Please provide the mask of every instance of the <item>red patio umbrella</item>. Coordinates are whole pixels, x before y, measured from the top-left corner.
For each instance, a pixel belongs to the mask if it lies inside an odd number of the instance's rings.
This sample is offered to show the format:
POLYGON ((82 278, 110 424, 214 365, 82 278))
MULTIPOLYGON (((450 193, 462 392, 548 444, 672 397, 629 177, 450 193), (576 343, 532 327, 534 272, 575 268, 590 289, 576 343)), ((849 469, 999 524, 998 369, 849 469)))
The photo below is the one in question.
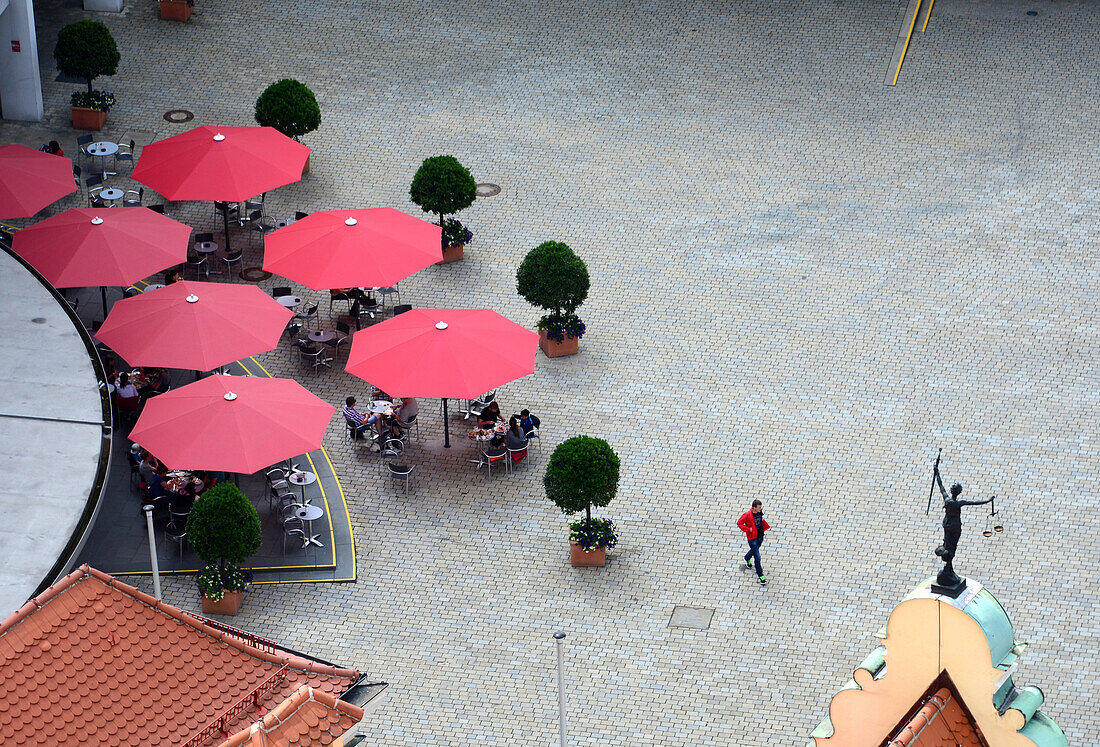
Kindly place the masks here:
POLYGON ((286 184, 299 181, 310 149, 270 127, 221 127, 203 126, 144 146, 133 172, 133 178, 158 192, 170 200, 207 200, 239 202, 286 184))
POLYGON ((336 408, 323 401, 293 380, 215 375, 152 398, 146 404, 129 438, 144 447, 171 468, 188 470, 201 469, 249 474, 282 460, 319 448, 326 428, 336 408))
POLYGON ((74 179, 72 159, 35 150, 19 144, 0 145, 0 219, 31 217, 45 207, 77 189, 74 179))
POLYGON ((264 269, 318 290, 347 287, 380 287, 391 286, 419 270, 439 262, 442 258, 440 226, 391 208, 364 209, 316 212, 265 237, 264 269))
POLYGON ((240 359, 275 348, 293 313, 255 286, 182 281, 117 302, 95 336, 134 366, 150 366, 208 371, 240 359))
POLYGON ((505 383, 532 373, 539 336, 491 310, 479 309, 452 310, 438 309, 414 309, 355 333, 345 370, 396 396, 443 398, 444 405, 445 446, 450 446, 445 402, 449 398, 473 399, 505 383))
MULTIPOLYGON (((71 209, 17 232, 13 242, 13 250, 25 258, 57 288, 92 286, 126 286, 186 260, 191 228, 147 208, 83 208, 71 209)), ((104 314, 106 314, 106 302, 104 293, 104 314)))

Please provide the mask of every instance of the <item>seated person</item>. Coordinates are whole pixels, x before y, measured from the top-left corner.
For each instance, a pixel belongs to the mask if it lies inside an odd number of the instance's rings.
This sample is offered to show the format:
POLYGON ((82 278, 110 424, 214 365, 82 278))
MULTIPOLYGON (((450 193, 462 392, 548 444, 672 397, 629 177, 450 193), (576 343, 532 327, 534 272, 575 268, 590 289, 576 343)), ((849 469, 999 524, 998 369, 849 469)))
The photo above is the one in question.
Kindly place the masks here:
POLYGON ((172 269, 165 272, 163 280, 163 284, 167 286, 183 280, 181 273, 177 269, 172 269))
POLYGON ((157 465, 155 473, 149 482, 148 495, 149 499, 154 501, 160 499, 166 498, 168 493, 164 484, 167 479, 168 468, 162 463, 157 465))
POLYGON ((498 404, 495 400, 488 404, 478 416, 478 425, 483 428, 490 429, 495 427, 496 423, 504 420, 498 404))
POLYGON ((418 413, 418 404, 415 398, 402 398, 400 407, 394 410, 394 414, 401 422, 408 423, 410 419, 416 417, 418 413))
POLYGON ((178 513, 189 513, 197 497, 197 486, 189 479, 182 492, 169 494, 169 505, 171 510, 178 513))
POLYGON ((367 418, 355 408, 357 400, 354 396, 348 396, 342 412, 347 421, 355 427, 355 434, 357 438, 359 437, 373 425, 380 435, 381 433, 381 421, 379 415, 373 413, 367 418))
POLYGON ((483 453, 487 457, 495 457, 502 456, 506 453, 504 436, 495 435, 488 443, 483 453))
POLYGON ((57 140, 51 140, 48 144, 44 145, 42 149, 44 152, 60 156, 64 156, 64 153, 57 140))
POLYGON ((523 432, 520 428, 518 419, 513 415, 509 421, 509 426, 504 436, 507 447, 514 450, 524 448, 527 444, 527 440, 524 436, 523 432))
POLYGON ((371 401, 386 401, 391 402, 395 399, 380 389, 372 386, 371 397, 371 401))
POLYGON ((162 368, 149 367, 141 369, 144 382, 138 386, 139 395, 145 400, 152 396, 163 393, 169 390, 170 386, 169 378, 166 371, 162 368))
POLYGON ((138 469, 142 484, 148 488, 160 462, 147 451, 143 449, 138 453, 138 469))
POLYGON ((131 381, 128 373, 123 372, 119 376, 119 382, 114 394, 117 404, 121 410, 136 410, 140 409, 141 399, 137 388, 131 381))
POLYGON ((519 424, 525 435, 533 430, 538 429, 540 425, 540 419, 536 416, 531 414, 529 410, 525 408, 520 413, 519 424))

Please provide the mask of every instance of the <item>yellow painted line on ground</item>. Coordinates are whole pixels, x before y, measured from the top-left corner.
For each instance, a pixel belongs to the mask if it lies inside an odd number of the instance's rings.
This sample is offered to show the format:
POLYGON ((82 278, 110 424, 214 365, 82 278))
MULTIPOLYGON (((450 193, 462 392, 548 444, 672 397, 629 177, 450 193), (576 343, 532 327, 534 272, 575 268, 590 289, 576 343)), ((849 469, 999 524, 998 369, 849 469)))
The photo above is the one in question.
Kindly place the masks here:
POLYGON ((928 8, 922 29, 922 34, 926 31, 934 3, 934 0, 930 0, 928 8))
POLYGON ((915 25, 919 11, 921 3, 917 2, 909 25, 909 29, 904 46, 895 71, 891 85, 896 85, 897 80, 900 75, 900 72, 915 25))
MULTIPOLYGON (((272 374, 265 369, 255 358, 254 356, 250 356, 249 360, 251 360, 257 366, 270 378, 276 378, 272 374)), ((242 367, 244 367, 242 362, 242 367)))
POLYGON ((357 562, 353 530, 347 500, 340 481, 329 456, 326 451, 322 446, 322 451, 329 466, 341 496, 344 507, 348 528, 349 536, 351 540, 352 568, 352 574, 350 578, 338 579, 333 579, 337 581, 357 581, 357 562))

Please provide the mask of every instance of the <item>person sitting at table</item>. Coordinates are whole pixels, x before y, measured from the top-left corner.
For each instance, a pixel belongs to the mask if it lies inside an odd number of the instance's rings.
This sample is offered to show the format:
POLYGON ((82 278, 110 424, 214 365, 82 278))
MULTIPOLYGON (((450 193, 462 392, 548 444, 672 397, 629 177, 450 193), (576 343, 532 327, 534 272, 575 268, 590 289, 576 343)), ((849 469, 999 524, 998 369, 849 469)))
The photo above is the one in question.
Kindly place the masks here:
POLYGON ((178 493, 173 493, 169 495, 169 506, 172 511, 178 513, 189 513, 197 497, 197 486, 192 479, 188 477, 182 491, 178 493))
POLYGON ((371 397, 371 401, 384 401, 392 403, 395 398, 377 387, 372 386, 371 397))
POLYGON ((168 468, 162 463, 158 463, 154 474, 149 482, 148 493, 148 498, 153 501, 167 497, 167 490, 164 483, 167 481, 168 468))
POLYGON ((418 404, 415 398, 407 397, 409 398, 402 398, 401 405, 394 412, 395 417, 400 421, 406 424, 410 422, 410 418, 415 418, 418 414, 418 404))
POLYGON ((64 156, 64 153, 57 140, 52 140, 42 146, 41 150, 44 152, 59 156, 64 156))
POLYGON ((163 280, 163 284, 166 286, 184 280, 178 269, 172 269, 165 272, 163 280))
POLYGON ((159 464, 158 460, 142 448, 138 454, 138 470, 144 490, 147 490, 159 464))
POLYGON ((346 404, 342 412, 347 421, 355 427, 355 432, 356 438, 362 437, 362 434, 373 425, 380 436, 382 432, 380 415, 372 413, 367 418, 354 407, 357 401, 353 395, 346 398, 346 404))
POLYGON ((509 426, 505 434, 505 443, 509 449, 522 449, 527 445, 527 441, 516 417, 512 416, 509 421, 509 426))
POLYGON ((502 422, 503 418, 498 404, 495 400, 486 406, 478 416, 478 426, 487 429, 491 429, 495 427, 497 422, 502 422))
POLYGON ((540 419, 536 416, 530 413, 528 409, 525 408, 520 411, 519 422, 520 427, 525 434, 539 428, 540 424, 540 419))
POLYGON ((140 369, 143 381, 139 383, 138 388, 139 395, 145 400, 154 395, 164 393, 170 389, 170 381, 166 371, 162 368, 150 367, 140 369))
POLYGON ((140 409, 142 401, 137 388, 131 381, 128 373, 124 372, 119 375, 118 385, 115 391, 114 396, 120 410, 136 411, 140 409))

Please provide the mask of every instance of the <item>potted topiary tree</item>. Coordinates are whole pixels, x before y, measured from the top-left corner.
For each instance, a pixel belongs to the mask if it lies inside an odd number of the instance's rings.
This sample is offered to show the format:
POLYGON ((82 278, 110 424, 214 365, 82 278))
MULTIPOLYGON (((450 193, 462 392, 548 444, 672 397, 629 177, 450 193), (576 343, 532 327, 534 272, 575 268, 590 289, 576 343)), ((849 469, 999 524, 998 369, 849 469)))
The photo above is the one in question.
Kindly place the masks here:
POLYGON ((556 447, 547 465, 543 480, 547 496, 567 515, 585 511, 585 518, 572 522, 570 536, 571 562, 574 567, 603 567, 606 562, 606 550, 615 546, 618 538, 613 522, 608 519, 592 518, 591 506, 606 507, 616 495, 619 480, 620 460, 606 440, 587 436, 576 436, 563 442, 556 447))
POLYGON ((100 76, 110 76, 116 74, 120 56, 115 41, 106 25, 100 21, 82 20, 67 25, 59 31, 57 44, 54 51, 57 69, 67 76, 87 80, 87 91, 74 92, 71 97, 72 120, 74 128, 84 130, 100 130, 105 123, 108 112, 115 102, 114 96, 107 92, 93 90, 91 81, 100 76))
MULTIPOLYGON (((262 126, 269 126, 300 142, 301 136, 317 129, 321 121, 321 113, 314 93, 305 84, 293 79, 282 79, 268 87, 257 100, 255 107, 255 120, 262 126)), ((302 174, 309 173, 310 161, 308 156, 302 174)))
POLYGON ((244 591, 251 579, 250 574, 236 565, 255 552, 261 544, 261 526, 257 511, 244 494, 232 483, 220 483, 201 494, 192 507, 186 526, 186 532, 197 555, 207 564, 196 579, 202 596, 202 609, 204 613, 236 615, 240 608, 244 591))
POLYGON ((585 332, 585 325, 574 312, 587 298, 590 282, 586 264, 564 242, 548 241, 532 249, 524 259, 517 271, 517 291, 530 303, 551 312, 540 318, 537 327, 540 333, 540 347, 549 358, 575 354, 578 350, 579 340, 585 332))
POLYGON ((442 264, 463 259, 464 244, 473 239, 473 234, 456 219, 444 221, 444 215, 458 212, 470 206, 476 198, 476 183, 469 170, 452 156, 434 156, 424 160, 414 176, 410 189, 410 197, 424 212, 439 214, 439 224, 443 229, 441 243, 443 254, 442 264))
POLYGON ((194 5, 194 0, 159 0, 160 17, 165 20, 188 21, 192 14, 194 5))

